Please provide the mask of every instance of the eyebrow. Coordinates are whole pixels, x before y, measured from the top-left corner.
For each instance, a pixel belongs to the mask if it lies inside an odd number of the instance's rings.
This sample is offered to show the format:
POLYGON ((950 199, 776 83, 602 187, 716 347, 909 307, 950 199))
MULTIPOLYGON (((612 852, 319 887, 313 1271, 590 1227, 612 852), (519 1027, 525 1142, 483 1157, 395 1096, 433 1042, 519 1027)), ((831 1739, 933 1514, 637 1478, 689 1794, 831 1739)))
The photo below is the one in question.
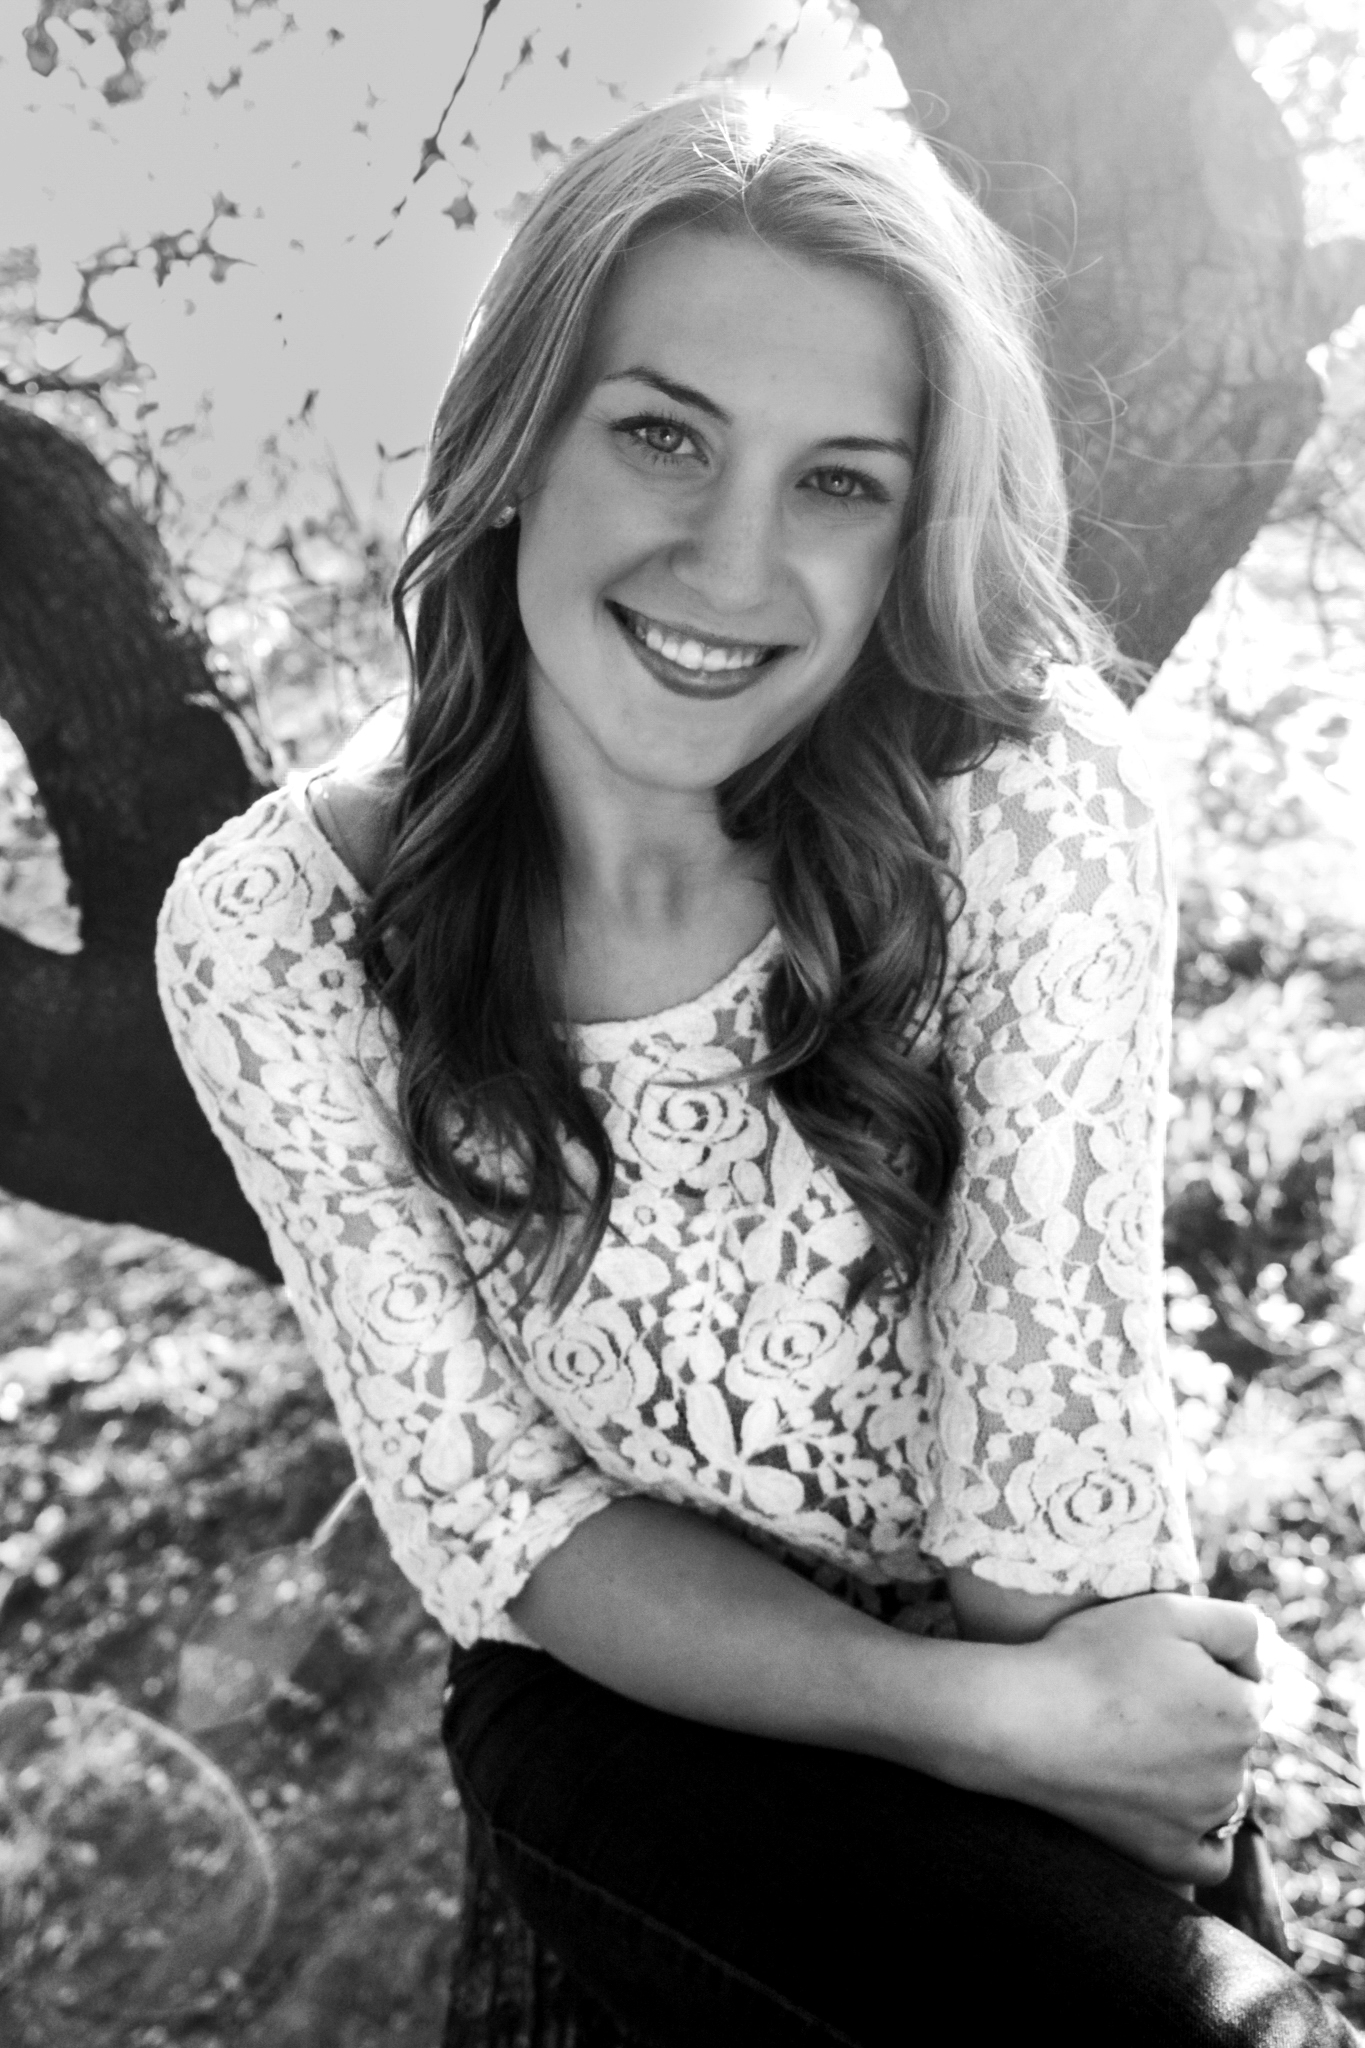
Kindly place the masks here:
MULTIPOLYGON (((637 364, 602 377, 599 381, 604 384, 622 381, 634 381, 649 385, 679 404, 686 405, 725 425, 733 424, 732 416, 700 390, 672 379, 647 365, 637 364)), ((851 435, 827 437, 816 444, 821 448, 846 452, 887 453, 898 456, 911 463, 915 460, 913 447, 904 439, 851 435)))

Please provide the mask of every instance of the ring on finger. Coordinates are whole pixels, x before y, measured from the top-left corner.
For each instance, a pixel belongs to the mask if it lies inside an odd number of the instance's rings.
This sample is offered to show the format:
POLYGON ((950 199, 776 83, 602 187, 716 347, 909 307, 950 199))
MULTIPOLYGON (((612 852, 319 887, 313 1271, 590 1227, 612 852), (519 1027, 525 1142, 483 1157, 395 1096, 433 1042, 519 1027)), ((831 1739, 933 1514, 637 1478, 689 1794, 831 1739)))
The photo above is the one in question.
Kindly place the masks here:
POLYGON ((1207 1832, 1210 1839, 1224 1841, 1232 1838, 1239 1832, 1247 1816, 1250 1805, 1250 1790, 1245 1784, 1231 1812, 1225 1821, 1207 1832))

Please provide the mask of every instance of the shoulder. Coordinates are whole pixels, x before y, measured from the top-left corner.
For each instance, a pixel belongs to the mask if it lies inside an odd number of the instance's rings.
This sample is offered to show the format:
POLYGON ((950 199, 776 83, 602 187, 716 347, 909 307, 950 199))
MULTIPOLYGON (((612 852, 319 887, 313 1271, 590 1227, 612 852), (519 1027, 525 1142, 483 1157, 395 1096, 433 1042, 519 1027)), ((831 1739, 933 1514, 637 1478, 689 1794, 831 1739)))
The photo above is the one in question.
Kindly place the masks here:
POLYGON ((1027 738, 1004 737, 979 765, 942 785, 942 797, 960 860, 1004 831, 1032 850, 1074 842, 1073 851, 1103 835, 1154 831, 1159 813, 1158 791, 1129 712, 1093 670, 1056 664, 1049 671, 1047 692, 1036 732, 1027 738))
POLYGON ((365 722, 333 762, 307 776, 296 774, 203 840, 181 863, 163 904, 160 922, 162 945, 209 947, 222 960, 248 965, 282 949, 315 953, 337 944, 346 949, 355 936, 361 894, 369 888, 380 858, 392 793, 402 710, 387 705, 365 722))
POLYGON ((1157 790, 1129 714, 1093 671, 1057 666, 1050 673, 1048 698, 1037 731, 1027 739, 1003 739, 977 768, 942 785, 961 897, 955 949, 971 951, 974 943, 997 945, 1004 934, 1040 940, 1061 921, 1078 914, 1089 922, 1099 907, 1147 927, 1169 919, 1171 891, 1157 790))
POLYGON ((296 988, 353 957, 357 922, 357 900, 307 815, 301 778, 292 778, 285 786, 271 791, 202 841, 180 864, 162 905, 158 930, 158 971, 163 987, 188 976, 221 989, 228 980, 241 984, 264 980, 296 988))

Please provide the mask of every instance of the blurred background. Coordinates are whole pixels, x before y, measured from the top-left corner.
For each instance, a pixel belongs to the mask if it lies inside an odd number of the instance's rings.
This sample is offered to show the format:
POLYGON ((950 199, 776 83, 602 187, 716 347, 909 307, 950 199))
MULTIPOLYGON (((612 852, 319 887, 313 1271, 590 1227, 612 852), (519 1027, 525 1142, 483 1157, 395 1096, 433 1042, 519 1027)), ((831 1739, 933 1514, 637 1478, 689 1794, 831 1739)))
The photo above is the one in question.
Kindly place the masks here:
MULTIPOLYGON (((1048 154, 1048 120, 990 167, 993 207, 1051 266, 1061 402, 1092 582, 1156 672, 1134 710, 1166 791, 1182 904, 1166 1231, 1170 1350, 1204 1569, 1214 1592, 1255 1601, 1281 1628, 1273 1723, 1256 1774, 1299 1967, 1365 2023, 1365 1340, 1365 313, 1365 32, 1355 0, 1168 0, 1203 36, 1180 107, 1194 136, 1243 130, 1241 92, 1265 107, 1256 165, 1207 152, 1200 189, 1220 233, 1296 253, 1277 359, 1249 314, 1241 357, 1219 357, 1218 388, 1246 391, 1205 440, 1179 437, 1205 401, 1135 314, 1126 352, 1080 347, 1072 314, 1106 247, 1088 164, 1048 154), (1154 537, 1185 509, 1222 552, 1182 595, 1154 537), (1164 511, 1116 491, 1127 459, 1164 477, 1164 511), (1236 503, 1199 496, 1235 471, 1236 503)), ((0 8, 0 409, 72 435, 159 538, 158 584, 203 660, 198 700, 235 723, 260 782, 323 758, 362 714, 404 682, 384 602, 431 415, 479 286, 537 184, 580 139, 687 81, 710 75, 896 109, 960 143, 928 1, 854 8, 834 0, 695 0, 685 9, 609 0, 294 0, 4 1, 0 8)), ((0 1991, 25 2039, 152 2044, 435 2042, 462 1888, 457 1818, 434 1737, 444 1650, 357 1505, 304 1570, 302 1546, 353 1476, 328 1404, 279 1291, 204 1228, 150 1230, 151 1202, 108 1195, 124 1164, 107 1140, 100 1196, 64 1198, 0 1138, 0 1422, 0 1773, 33 1742, 3 1704, 55 1687, 138 1711, 141 1799, 170 1797, 155 1728, 178 1727, 241 1795, 236 1827, 275 1887, 234 1950, 202 1950, 145 1997, 81 1933, 81 1871, 67 1871, 68 1920, 44 1904, 46 2004, 31 2005, 39 1851, 0 1863, 0 1991), (237 1629, 235 1693, 213 1660, 245 1614, 248 1560, 287 1551, 294 1620, 237 1629), (63 1968, 81 1998, 50 2005, 63 1968)), ((76 1004, 94 915, 55 773, 44 803, 34 682, 7 666, 0 611, 0 930, 25 943, 0 965, 62 994, 1 1015, 0 1128, 33 1096, 33 1045, 76 1004)), ((1072 6, 1030 4, 1021 11, 1069 33, 1072 6)), ((16 487, 0 431, 0 496, 16 487)), ((1154 33, 1163 5, 1127 9, 1154 33)), ((147 1893, 153 1932, 175 1914, 147 1893)))

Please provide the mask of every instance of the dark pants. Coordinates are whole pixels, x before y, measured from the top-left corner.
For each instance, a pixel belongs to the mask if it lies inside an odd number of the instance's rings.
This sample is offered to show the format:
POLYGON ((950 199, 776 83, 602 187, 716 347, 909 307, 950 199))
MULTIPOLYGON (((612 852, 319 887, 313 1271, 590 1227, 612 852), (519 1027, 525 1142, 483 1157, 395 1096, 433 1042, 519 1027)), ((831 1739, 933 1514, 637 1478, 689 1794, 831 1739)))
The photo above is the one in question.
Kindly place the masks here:
POLYGON ((543 1653, 486 1643, 453 1656, 444 1735, 459 1793, 524 1917, 574 1975, 618 2020, 656 2048, 899 2048, 1036 2039, 1056 2048, 1345 2048, 1356 2036, 1290 1969, 1222 1920, 1183 1900, 1089 1836, 1025 1805, 969 1793, 885 1761, 727 1732, 642 1707, 580 1677, 543 1653))

